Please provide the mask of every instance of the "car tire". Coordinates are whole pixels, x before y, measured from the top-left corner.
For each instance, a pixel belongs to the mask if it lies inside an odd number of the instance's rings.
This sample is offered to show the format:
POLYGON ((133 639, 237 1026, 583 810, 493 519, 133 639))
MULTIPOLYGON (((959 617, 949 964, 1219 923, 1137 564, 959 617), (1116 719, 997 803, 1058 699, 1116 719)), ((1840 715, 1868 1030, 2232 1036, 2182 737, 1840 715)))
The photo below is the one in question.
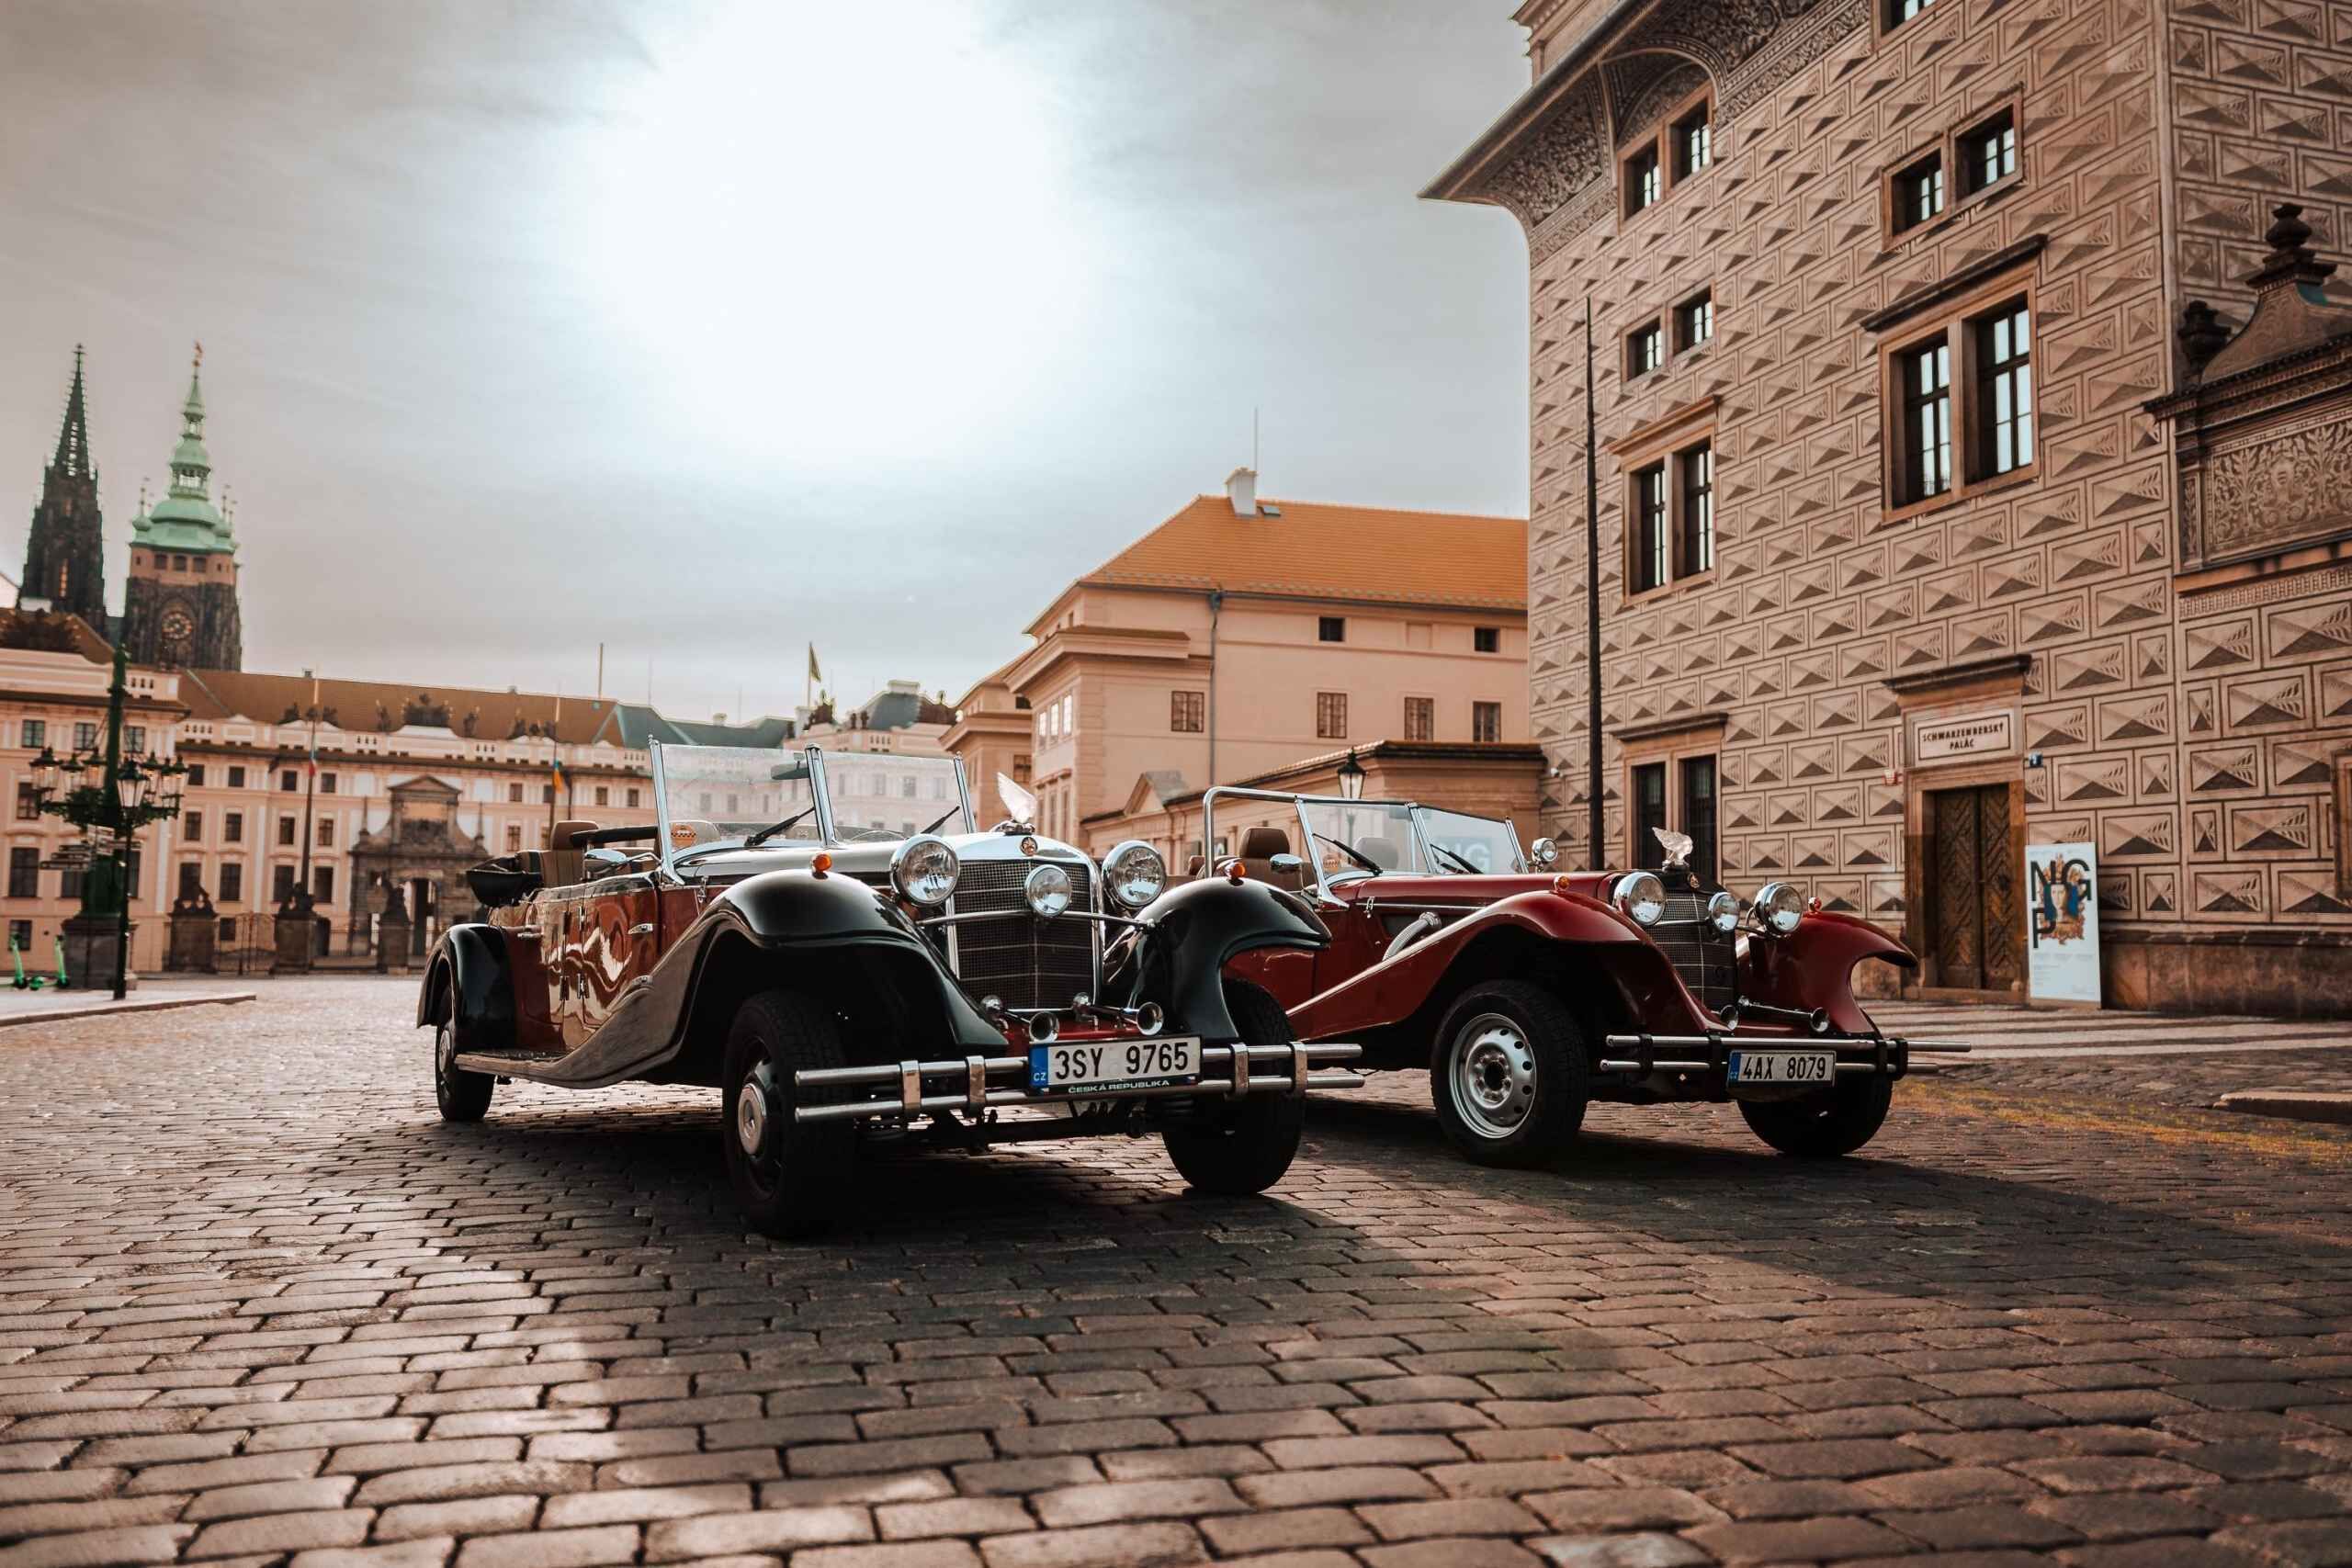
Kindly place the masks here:
POLYGON ((1891 1107, 1893 1078, 1874 1076, 1866 1079, 1842 1081, 1826 1092, 1789 1100, 1758 1101, 1743 1100, 1736 1102, 1748 1126, 1763 1142, 1783 1154, 1804 1158, 1830 1158, 1853 1153, 1870 1142, 1883 1123, 1891 1107))
POLYGON ((792 1120, 795 1073, 844 1066, 845 1055, 839 1021, 830 1010, 798 992, 778 989, 753 994, 740 1006, 730 1025, 723 1059, 722 1145, 729 1181, 744 1218, 752 1229, 773 1237, 796 1240, 824 1230, 847 1195, 846 1178, 854 1152, 854 1132, 848 1122, 800 1125, 792 1120))
POLYGON ((1590 1068, 1584 1030, 1572 1011, 1555 994, 1536 985, 1502 980, 1474 987, 1450 1009, 1439 1029, 1430 1061, 1430 1089, 1439 1123, 1460 1152, 1475 1164, 1518 1168, 1543 1163, 1565 1150, 1581 1127, 1589 1095, 1590 1068))
POLYGON ((457 1032, 454 1019, 445 1019, 436 1025, 435 1040, 435 1090, 441 1120, 456 1123, 477 1123, 484 1118, 491 1103, 496 1081, 494 1076, 463 1069, 455 1065, 457 1032))
MULTIPOLYGON (((1247 1196, 1260 1193, 1281 1179, 1293 1163, 1303 1134, 1306 1099, 1298 1094, 1271 1093, 1225 1102, 1204 1100, 1193 1102, 1197 1122, 1165 1128, 1162 1139, 1171 1161, 1191 1188, 1216 1196, 1247 1196)), ((1245 1044, 1288 1043, 1293 1037, 1286 1012, 1270 993, 1250 983, 1227 979, 1224 987, 1225 1002, 1245 1044)))

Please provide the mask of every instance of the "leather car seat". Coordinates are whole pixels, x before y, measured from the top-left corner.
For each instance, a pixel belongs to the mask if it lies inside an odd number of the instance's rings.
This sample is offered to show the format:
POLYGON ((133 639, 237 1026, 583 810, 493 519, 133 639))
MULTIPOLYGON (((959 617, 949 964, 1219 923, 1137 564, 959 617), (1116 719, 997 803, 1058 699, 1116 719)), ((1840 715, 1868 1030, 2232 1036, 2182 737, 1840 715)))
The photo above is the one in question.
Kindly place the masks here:
POLYGON ((584 847, 576 841, 580 835, 595 831, 599 824, 587 820, 567 820, 555 823, 549 828, 548 847, 542 857, 542 885, 549 887, 571 886, 582 882, 584 875, 584 847))
POLYGON ((1353 846, 1358 852, 1385 871, 1396 871, 1402 866, 1402 855, 1395 840, 1380 836, 1365 836, 1357 840, 1353 846))
POLYGON ((1279 870, 1272 863, 1274 856, 1292 854, 1292 846, 1285 831, 1278 827, 1254 827, 1245 830, 1239 841, 1238 858, 1247 875, 1291 891, 1299 891, 1304 879, 1297 870, 1279 870))

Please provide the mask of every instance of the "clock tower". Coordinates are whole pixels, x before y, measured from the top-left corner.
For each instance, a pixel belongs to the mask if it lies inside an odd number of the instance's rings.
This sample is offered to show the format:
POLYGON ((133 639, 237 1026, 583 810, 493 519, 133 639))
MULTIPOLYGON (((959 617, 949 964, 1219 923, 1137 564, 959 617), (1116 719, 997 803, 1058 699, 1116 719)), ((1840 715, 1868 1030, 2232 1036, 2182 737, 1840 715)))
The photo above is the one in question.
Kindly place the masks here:
POLYGON ((172 479, 166 496, 149 512, 142 494, 140 514, 134 517, 122 637, 135 663, 165 668, 242 669, 242 641, 237 565, 231 520, 209 497, 209 459, 203 442, 204 410, 200 388, 200 344, 183 414, 183 433, 170 460, 172 479))

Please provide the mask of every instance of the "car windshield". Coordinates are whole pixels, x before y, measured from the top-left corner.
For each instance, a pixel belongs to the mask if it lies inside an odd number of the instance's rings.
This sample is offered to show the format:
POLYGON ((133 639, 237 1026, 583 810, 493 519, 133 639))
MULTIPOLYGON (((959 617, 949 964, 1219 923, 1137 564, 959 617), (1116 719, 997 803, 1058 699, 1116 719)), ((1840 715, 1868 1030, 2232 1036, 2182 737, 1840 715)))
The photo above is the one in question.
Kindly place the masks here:
POLYGON ((913 757, 875 752, 824 751, 821 758, 821 771, 837 840, 851 842, 904 839, 919 831, 962 832, 972 830, 956 759, 945 757, 913 757))
POLYGON ((1462 874, 1467 871, 1499 874, 1524 872, 1528 868, 1511 823, 1431 807, 1421 807, 1419 814, 1423 838, 1430 849, 1437 871, 1462 874))
POLYGON ((1428 870, 1419 854, 1409 806, 1316 799, 1301 801, 1300 809, 1312 842, 1307 853, 1327 882, 1386 872, 1419 873, 1428 870))
POLYGON ((969 818, 955 758, 675 745, 654 749, 656 803, 665 844, 674 856, 741 846, 755 837, 763 843, 825 843, 824 817, 831 818, 832 843, 905 838, 944 818, 937 831, 968 831, 969 818), (828 810, 817 809, 820 793, 828 810))

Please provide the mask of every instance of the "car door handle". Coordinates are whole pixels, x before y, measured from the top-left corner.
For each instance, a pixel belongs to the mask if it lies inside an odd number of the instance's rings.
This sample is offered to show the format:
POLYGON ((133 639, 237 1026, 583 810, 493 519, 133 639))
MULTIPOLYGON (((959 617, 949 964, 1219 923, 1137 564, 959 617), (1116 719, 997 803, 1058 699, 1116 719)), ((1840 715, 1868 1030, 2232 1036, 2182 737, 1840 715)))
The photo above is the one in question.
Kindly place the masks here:
POLYGON ((534 942, 541 940, 543 933, 537 928, 520 928, 513 931, 511 934, 519 940, 534 942))
POLYGON ((629 928, 628 933, 631 938, 654 935, 656 929, 654 922, 638 922, 629 928))

